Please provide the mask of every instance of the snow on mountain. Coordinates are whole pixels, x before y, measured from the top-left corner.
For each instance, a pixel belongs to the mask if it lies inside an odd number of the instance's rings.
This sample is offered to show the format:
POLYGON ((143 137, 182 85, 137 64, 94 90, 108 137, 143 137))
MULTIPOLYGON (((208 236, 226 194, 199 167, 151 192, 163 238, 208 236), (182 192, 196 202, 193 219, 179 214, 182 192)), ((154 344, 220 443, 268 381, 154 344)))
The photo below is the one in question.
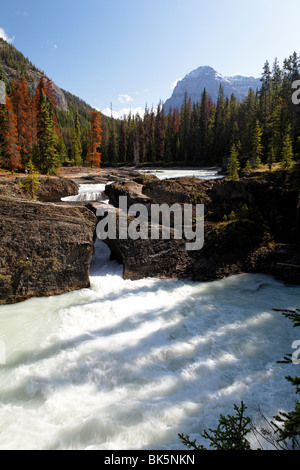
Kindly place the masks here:
POLYGON ((233 92, 238 100, 244 99, 248 93, 249 89, 251 88, 255 91, 260 88, 261 83, 259 78, 250 77, 246 77, 239 75, 226 77, 221 74, 209 66, 201 66, 187 74, 183 79, 178 82, 174 89, 171 97, 164 103, 165 111, 168 113, 171 107, 174 108, 178 107, 180 109, 184 101, 186 92, 188 96, 194 102, 201 101, 201 97, 204 87, 215 103, 218 97, 220 84, 223 86, 225 97, 230 97, 233 92))

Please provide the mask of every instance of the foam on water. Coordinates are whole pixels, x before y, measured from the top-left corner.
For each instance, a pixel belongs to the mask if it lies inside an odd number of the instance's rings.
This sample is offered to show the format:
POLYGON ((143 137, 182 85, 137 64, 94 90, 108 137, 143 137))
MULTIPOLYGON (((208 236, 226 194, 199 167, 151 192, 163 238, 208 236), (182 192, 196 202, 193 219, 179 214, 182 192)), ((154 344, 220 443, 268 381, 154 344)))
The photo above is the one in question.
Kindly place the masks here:
POLYGON ((163 170, 159 169, 143 170, 138 170, 143 173, 148 173, 152 174, 156 176, 161 180, 166 179, 182 177, 194 177, 207 180, 220 179, 224 178, 224 176, 218 174, 218 170, 202 170, 204 169, 184 170, 180 169, 174 170, 168 170, 170 169, 163 170))
POLYGON ((95 201, 108 202, 108 199, 105 193, 105 188, 106 184, 83 184, 79 185, 79 191, 78 195, 70 196, 61 199, 63 200, 61 201, 79 202, 77 201, 95 201))
POLYGON ((137 281, 122 280, 122 266, 109 260, 110 252, 102 242, 97 242, 96 254, 91 267, 91 288, 47 299, 32 299, 20 304, 0 307, 0 339, 6 343, 7 364, 0 367, 0 449, 184 449, 177 434, 183 432, 197 439, 204 428, 216 427, 220 414, 233 413, 233 404, 243 400, 248 407, 248 412, 258 424, 260 418, 254 408, 259 405, 266 416, 272 417, 280 410, 290 410, 294 408, 295 397, 293 388, 285 379, 285 375, 297 375, 296 365, 280 365, 275 362, 291 351, 292 342, 297 339, 297 330, 279 313, 274 312, 271 308, 294 308, 299 306, 300 288, 286 286, 265 275, 244 275, 210 283, 194 283, 187 281, 148 279, 137 281))

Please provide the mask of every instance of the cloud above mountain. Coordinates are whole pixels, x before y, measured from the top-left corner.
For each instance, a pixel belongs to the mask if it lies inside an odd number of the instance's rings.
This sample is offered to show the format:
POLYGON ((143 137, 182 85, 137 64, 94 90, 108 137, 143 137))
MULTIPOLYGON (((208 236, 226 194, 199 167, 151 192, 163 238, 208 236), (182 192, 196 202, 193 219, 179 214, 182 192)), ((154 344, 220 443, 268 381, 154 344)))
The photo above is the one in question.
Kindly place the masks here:
POLYGON ((119 94, 118 98, 119 102, 122 102, 120 103, 125 104, 133 101, 133 98, 128 94, 119 94))
POLYGON ((1 26, 0 28, 0 38, 4 39, 6 42, 11 43, 12 43, 15 37, 16 36, 14 36, 10 38, 3 28, 1 26))

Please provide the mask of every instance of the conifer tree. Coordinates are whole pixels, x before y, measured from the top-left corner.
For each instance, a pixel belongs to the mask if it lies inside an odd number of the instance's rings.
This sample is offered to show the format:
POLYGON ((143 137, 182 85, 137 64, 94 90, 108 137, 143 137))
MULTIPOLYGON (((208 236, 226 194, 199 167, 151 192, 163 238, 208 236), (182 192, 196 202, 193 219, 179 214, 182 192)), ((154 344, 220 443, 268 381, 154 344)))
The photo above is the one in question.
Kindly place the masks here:
POLYGON ((268 154, 267 158, 267 162, 270 171, 272 170, 272 166, 276 163, 276 151, 274 147, 272 145, 271 147, 268 154))
POLYGON ((18 138, 21 148, 22 161, 24 166, 26 165, 31 154, 34 139, 32 131, 32 107, 31 109, 32 102, 29 94, 26 80, 23 74, 21 81, 17 82, 13 80, 11 86, 11 99, 16 117, 17 121, 18 138))
POLYGON ((294 156, 293 151, 292 140, 290 134, 290 129, 291 131, 290 125, 285 135, 283 142, 282 154, 281 163, 281 168, 284 169, 289 169, 292 165, 294 162, 294 156))
POLYGON ((254 166, 257 167, 261 164, 261 159, 263 152, 263 148, 261 142, 262 131, 258 120, 256 120, 256 124, 253 132, 252 139, 252 144, 251 155, 254 161, 254 166))
POLYGON ((25 179, 24 183, 20 183, 20 187, 26 191, 28 191, 33 199, 36 199, 36 194, 40 186, 40 183, 38 179, 38 174, 33 164, 31 159, 30 159, 27 166, 28 170, 28 175, 25 179))
POLYGON ((51 109, 51 104, 46 94, 41 89, 41 104, 40 111, 39 134, 39 140, 38 142, 40 150, 40 160, 41 169, 44 174, 56 174, 57 169, 60 163, 59 158, 56 147, 58 143, 58 138, 54 126, 53 117, 51 109))
POLYGON ((240 163, 238 157, 239 153, 237 149, 235 144, 234 143, 231 149, 231 155, 229 159, 228 165, 228 169, 227 174, 228 178, 233 180, 237 180, 239 179, 239 175, 240 163))
POLYGON ((75 166, 79 166, 82 162, 82 153, 81 138, 81 134, 79 116, 78 111, 77 109, 74 118, 73 143, 72 141, 72 162, 73 162, 75 166))
POLYGON ((117 136, 116 127, 114 119, 112 118, 110 122, 109 128, 108 147, 108 155, 110 160, 113 164, 117 164, 118 160, 118 153, 117 136))
POLYGON ((87 149, 87 159, 90 163, 92 167, 93 163, 100 167, 101 158, 101 154, 99 150, 101 144, 102 138, 102 133, 100 121, 100 116, 101 116, 99 111, 91 110, 90 113, 91 123, 91 127, 89 135, 89 141, 87 149))
POLYGON ((1 118, 0 116, 1 126, 1 163, 4 167, 9 169, 13 173, 17 170, 21 168, 21 163, 20 146, 18 140, 17 123, 17 119, 15 115, 11 101, 8 95, 6 94, 6 105, 0 105, 0 110, 1 118))

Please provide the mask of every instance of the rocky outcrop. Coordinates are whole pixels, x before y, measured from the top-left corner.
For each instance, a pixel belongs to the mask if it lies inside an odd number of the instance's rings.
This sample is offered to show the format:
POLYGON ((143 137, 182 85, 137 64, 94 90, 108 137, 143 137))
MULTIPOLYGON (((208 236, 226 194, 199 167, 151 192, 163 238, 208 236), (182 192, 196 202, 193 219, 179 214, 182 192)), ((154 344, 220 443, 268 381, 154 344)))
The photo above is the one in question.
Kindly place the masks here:
MULTIPOLYGON (((116 183, 106 188, 111 204, 118 207, 118 196, 128 195, 128 207, 136 202, 145 203, 148 208, 151 204, 181 204, 183 208, 186 203, 205 204, 205 241, 203 249, 195 251, 186 251, 186 240, 171 239, 165 240, 140 239, 136 240, 118 238, 106 241, 114 257, 122 263, 124 268, 124 278, 135 280, 146 277, 188 278, 200 281, 210 281, 245 272, 258 272, 270 274, 291 283, 300 283, 300 216, 299 191, 296 187, 295 175, 291 172, 277 172, 237 181, 220 180, 212 181, 196 180, 192 178, 178 178, 173 180, 151 181, 143 185, 135 183, 116 183)), ((128 226, 132 219, 128 218, 128 226)))
MULTIPOLYGON (((41 202, 53 202, 60 201, 62 198, 78 194, 79 186, 76 182, 69 179, 54 177, 39 177, 40 186, 36 194, 37 199, 41 202)), ((21 189, 19 181, 24 184, 25 178, 12 178, 2 177, 0 180, 0 195, 25 199, 31 199, 31 195, 22 189, 21 189)))
POLYGON ((58 205, 0 196, 0 304, 15 303, 35 296, 48 296, 67 292, 89 286, 89 269, 91 260, 94 253, 94 237, 97 219, 93 213, 85 207, 79 206, 58 205))

